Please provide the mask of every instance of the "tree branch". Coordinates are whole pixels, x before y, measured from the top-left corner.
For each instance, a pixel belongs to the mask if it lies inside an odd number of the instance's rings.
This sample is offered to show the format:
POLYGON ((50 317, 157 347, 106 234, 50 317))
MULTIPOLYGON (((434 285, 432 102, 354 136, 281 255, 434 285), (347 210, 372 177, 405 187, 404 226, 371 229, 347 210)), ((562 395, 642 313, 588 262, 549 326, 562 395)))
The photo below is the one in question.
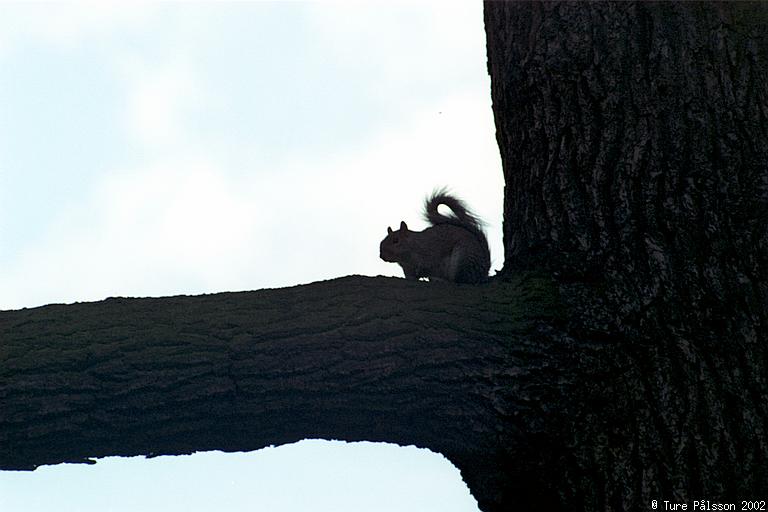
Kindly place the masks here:
POLYGON ((554 375, 552 340, 543 330, 558 315, 555 290, 549 279, 533 276, 521 277, 512 283, 469 286, 353 276, 304 286, 254 292, 138 299, 111 298, 101 302, 51 306, 0 313, 0 468, 30 470, 42 464, 88 461, 91 457, 175 454, 206 450, 244 451, 311 438, 383 441, 427 447, 452 459, 470 482, 488 478, 485 460, 519 458, 529 441, 522 442, 530 433, 542 432, 547 401, 563 391, 554 375))

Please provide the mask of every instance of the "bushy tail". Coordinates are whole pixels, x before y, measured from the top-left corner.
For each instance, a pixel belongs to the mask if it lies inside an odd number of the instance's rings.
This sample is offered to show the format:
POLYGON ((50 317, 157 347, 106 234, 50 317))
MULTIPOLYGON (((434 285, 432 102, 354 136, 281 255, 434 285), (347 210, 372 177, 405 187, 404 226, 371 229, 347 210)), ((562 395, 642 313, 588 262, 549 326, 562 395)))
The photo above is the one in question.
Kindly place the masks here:
POLYGON ((487 239, 483 229, 483 222, 473 213, 469 209, 464 202, 448 193, 446 189, 437 189, 426 199, 424 213, 425 219, 433 225, 448 224, 467 230, 480 244, 476 245, 467 242, 459 243, 454 247, 449 264, 449 280, 459 283, 468 283, 475 284, 487 280, 490 267, 490 251, 487 239), (438 212, 438 208, 441 204, 446 205, 452 211, 453 215, 444 215, 438 212))
POLYGON ((477 234, 485 241, 485 236, 483 230, 483 222, 467 207, 463 201, 451 195, 444 188, 435 190, 425 201, 424 214, 425 219, 432 225, 449 223, 469 230, 477 234), (439 213, 438 208, 440 204, 446 205, 453 213, 453 216, 449 216, 439 213))

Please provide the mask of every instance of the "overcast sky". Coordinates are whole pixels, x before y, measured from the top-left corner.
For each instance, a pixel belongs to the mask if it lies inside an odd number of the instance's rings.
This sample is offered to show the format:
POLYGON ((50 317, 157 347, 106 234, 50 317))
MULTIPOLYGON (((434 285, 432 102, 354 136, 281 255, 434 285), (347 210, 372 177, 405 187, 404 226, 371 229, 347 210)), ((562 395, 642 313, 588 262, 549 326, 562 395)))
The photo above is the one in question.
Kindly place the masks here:
MULTIPOLYGON (((503 181, 494 132, 480 1, 434 2, 116 3, 40 4, 0 2, 0 310, 100 299, 110 296, 160 296, 289 286, 350 274, 403 276, 399 267, 378 260, 378 245, 388 227, 405 220, 413 230, 425 227, 419 212, 424 198, 434 187, 449 186, 487 221, 493 269, 502 268, 501 221, 503 181)), ((29 473, 0 473, 1 511, 210 510, 224 502, 227 510, 457 512, 477 510, 456 469, 437 453, 380 444, 348 444, 314 441, 242 455, 202 454, 190 457, 106 460, 93 467, 58 466, 29 473)))

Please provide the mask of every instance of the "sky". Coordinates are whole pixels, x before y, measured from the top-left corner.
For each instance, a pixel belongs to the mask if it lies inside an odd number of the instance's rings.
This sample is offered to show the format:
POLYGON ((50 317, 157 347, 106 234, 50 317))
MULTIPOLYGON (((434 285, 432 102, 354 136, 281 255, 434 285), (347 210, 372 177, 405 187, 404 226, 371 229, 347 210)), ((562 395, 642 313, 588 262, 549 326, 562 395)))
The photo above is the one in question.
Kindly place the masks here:
MULTIPOLYGON (((420 216, 424 196, 444 185, 461 197, 486 221, 494 271, 502 266, 501 230, 503 181, 493 122, 480 1, 430 2, 129 2, 60 3, 0 2, 0 310, 103 299, 110 296, 160 296, 283 287, 353 274, 403 276, 399 266, 378 259, 378 246, 388 227, 405 220, 412 230, 427 227, 420 216)), ((0 511, 208 510, 225 497, 231 510, 427 511, 466 512, 478 510, 457 470, 442 456, 425 450, 383 444, 308 441, 246 454, 209 454, 151 459, 106 459, 93 466, 54 465, 31 473, 0 472, 0 511)))

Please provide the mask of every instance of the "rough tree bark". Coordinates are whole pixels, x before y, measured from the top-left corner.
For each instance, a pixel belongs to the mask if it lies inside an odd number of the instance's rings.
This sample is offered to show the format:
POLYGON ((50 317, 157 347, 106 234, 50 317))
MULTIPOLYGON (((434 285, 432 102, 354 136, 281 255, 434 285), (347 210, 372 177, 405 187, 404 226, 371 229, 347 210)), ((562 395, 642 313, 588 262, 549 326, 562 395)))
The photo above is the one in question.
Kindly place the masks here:
POLYGON ((767 385, 768 209, 768 9, 764 4, 534 3, 501 2, 484 5, 497 136, 506 179, 504 228, 506 265, 500 278, 485 286, 457 286, 379 278, 352 277, 283 290, 154 299, 110 299, 103 302, 0 312, 0 469, 22 469, 107 455, 174 454, 211 449, 250 450, 310 437, 384 441, 424 446, 445 454, 460 470, 484 512, 550 507, 566 510, 647 510, 652 499, 727 501, 768 497, 767 385))
POLYGON ((527 453, 542 429, 540 408, 555 400, 550 382, 569 382, 571 370, 561 376, 563 364, 550 364, 554 357, 570 359, 567 341, 557 340, 548 333, 560 312, 551 278, 528 274, 511 282, 482 286, 464 286, 356 276, 285 289, 157 299, 114 298, 107 301, 0 312, 0 469, 28 469, 61 462, 88 462, 88 458, 115 455, 181 454, 205 450, 245 451, 311 438, 382 441, 423 446, 444 454, 459 467, 470 485, 487 486, 493 495, 508 473, 523 472, 527 466, 507 465, 509 454, 527 453), (507 463, 504 472, 486 470, 507 463))
POLYGON ((570 327, 580 340, 604 339, 606 346, 620 346, 606 366, 607 381, 585 383, 585 395, 598 401, 574 399, 564 463, 558 486, 564 504, 591 509, 647 509, 651 499, 684 501, 696 498, 725 501, 768 497, 767 301, 768 283, 768 3, 539 3, 493 2, 484 6, 496 125, 506 181, 504 234, 507 275, 543 264, 559 278, 565 299, 579 312, 570 327))

